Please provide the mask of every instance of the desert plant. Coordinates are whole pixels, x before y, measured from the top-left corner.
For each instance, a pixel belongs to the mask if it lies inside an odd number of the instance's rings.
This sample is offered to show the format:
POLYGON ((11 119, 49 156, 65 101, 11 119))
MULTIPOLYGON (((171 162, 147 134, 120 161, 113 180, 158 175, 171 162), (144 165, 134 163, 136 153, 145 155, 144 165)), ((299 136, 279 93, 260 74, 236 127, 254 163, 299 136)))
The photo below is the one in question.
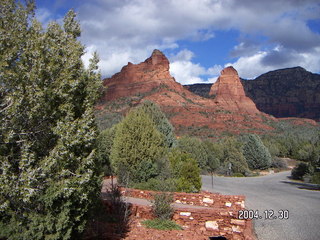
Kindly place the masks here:
POLYGON ((171 204, 173 201, 173 195, 170 193, 162 192, 154 195, 154 199, 152 202, 152 210, 155 217, 159 219, 165 220, 169 220, 172 218, 174 211, 173 206, 172 208, 171 204))

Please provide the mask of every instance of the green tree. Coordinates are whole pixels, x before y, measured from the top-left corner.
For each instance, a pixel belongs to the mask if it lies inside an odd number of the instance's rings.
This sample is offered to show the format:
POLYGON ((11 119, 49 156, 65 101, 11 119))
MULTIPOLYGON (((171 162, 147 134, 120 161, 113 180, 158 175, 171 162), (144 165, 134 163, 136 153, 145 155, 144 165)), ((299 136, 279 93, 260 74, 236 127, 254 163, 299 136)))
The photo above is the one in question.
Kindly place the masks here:
POLYGON ((202 182, 201 184, 200 170, 197 161, 190 156, 192 155, 185 153, 179 151, 179 150, 175 150, 171 152, 170 152, 168 156, 168 158, 170 162, 170 166, 172 175, 176 179, 176 187, 178 191, 189 192, 199 192, 201 188, 202 182))
POLYGON ((148 101, 144 101, 141 107, 146 114, 152 119, 158 131, 164 135, 166 144, 168 148, 175 146, 176 142, 176 141, 173 130, 174 130, 173 126, 171 124, 168 120, 165 115, 161 110, 160 107, 151 101, 147 100, 148 101))
POLYGON ((95 158, 95 141, 97 133, 93 109, 94 104, 98 96, 98 88, 100 84, 100 75, 96 73, 98 60, 95 54, 88 69, 84 68, 81 57, 84 53, 84 48, 77 39, 80 34, 80 27, 75 18, 75 14, 72 10, 65 16, 63 27, 54 22, 49 24, 47 30, 42 29, 41 25, 34 17, 34 6, 33 1, 29 1, 25 4, 20 4, 13 0, 2 0, 0 6, 1 15, 0 20, 0 105, 0 160, 0 236, 10 239, 73 239, 84 230, 88 213, 93 205, 94 199, 98 199, 100 190, 100 167, 95 158))
POLYGON ((111 164, 120 182, 124 183, 127 181, 134 183, 144 182, 151 178, 155 177, 159 174, 157 166, 157 162, 163 157, 165 150, 164 136, 157 130, 155 125, 148 115, 142 110, 138 108, 131 111, 129 113, 125 118, 117 127, 115 135, 114 142, 111 152, 111 164))
POLYGON ((204 141, 204 146, 205 146, 208 158, 207 159, 207 169, 211 176, 211 180, 212 186, 213 188, 213 176, 214 172, 220 165, 220 160, 222 153, 221 149, 219 148, 218 144, 208 141, 204 141))
POLYGON ((113 172, 111 167, 111 163, 110 156, 113 143, 115 136, 116 129, 116 125, 112 127, 101 131, 97 139, 97 158, 98 160, 102 165, 104 175, 107 176, 113 175, 113 172))
POLYGON ((200 168, 201 169, 205 169, 206 167, 208 157, 206 149, 204 145, 200 139, 192 137, 183 137, 178 140, 178 144, 177 145, 178 147, 182 152, 191 154, 192 157, 197 161, 200 168))
POLYGON ((250 134, 243 137, 244 143, 243 150, 243 154, 247 162, 250 169, 265 169, 271 166, 272 160, 269 150, 264 146, 259 136, 258 136, 254 134, 250 134))
POLYGON ((241 145, 239 141, 234 137, 228 137, 223 140, 221 144, 223 145, 223 152, 222 163, 226 172, 228 172, 231 174, 229 170, 233 173, 237 173, 246 174, 248 171, 248 165, 245 158, 244 157, 241 149, 241 145), (230 167, 231 169, 228 168, 230 167))

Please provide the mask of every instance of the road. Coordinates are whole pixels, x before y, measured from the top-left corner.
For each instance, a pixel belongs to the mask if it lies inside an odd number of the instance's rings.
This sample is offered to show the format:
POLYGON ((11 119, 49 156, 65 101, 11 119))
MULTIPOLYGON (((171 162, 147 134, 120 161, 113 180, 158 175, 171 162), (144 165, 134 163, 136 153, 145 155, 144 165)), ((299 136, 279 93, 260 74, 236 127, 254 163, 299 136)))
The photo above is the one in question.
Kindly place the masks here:
POLYGON ((202 176, 203 190, 230 195, 246 195, 246 209, 258 210, 263 219, 256 219, 253 221, 256 234, 259 240, 273 240, 277 239, 290 240, 316 240, 320 239, 320 191, 310 190, 304 189, 309 187, 302 184, 298 184, 291 181, 287 178, 290 174, 290 171, 288 171, 260 177, 243 178, 223 177, 214 177, 214 184, 213 189, 211 183, 211 176, 202 176), (278 210, 289 210, 289 219, 285 220, 275 219, 269 220, 264 217, 264 210, 274 210, 275 216, 279 216, 278 210))

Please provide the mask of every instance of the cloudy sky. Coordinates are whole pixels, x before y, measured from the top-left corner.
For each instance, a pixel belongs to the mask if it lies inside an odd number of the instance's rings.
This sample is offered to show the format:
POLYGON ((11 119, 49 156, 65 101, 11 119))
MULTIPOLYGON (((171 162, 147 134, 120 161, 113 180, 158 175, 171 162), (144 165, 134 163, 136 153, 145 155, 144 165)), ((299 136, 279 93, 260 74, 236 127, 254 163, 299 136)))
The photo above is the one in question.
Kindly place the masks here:
POLYGON ((271 70, 288 67, 301 66, 309 71, 319 73, 320 69, 320 0, 167 0, 37 0, 37 17, 45 24, 53 20, 61 21, 65 13, 72 7, 77 13, 82 27, 81 40, 86 47, 87 53, 84 57, 84 62, 88 60, 93 51, 98 51, 101 60, 100 65, 101 71, 104 77, 110 76, 117 72, 129 62, 136 63, 142 62, 151 55, 153 49, 160 49, 170 60, 170 71, 177 81, 183 84, 188 84, 200 82, 214 82, 223 66, 233 65, 238 71, 241 77, 249 79, 271 70))

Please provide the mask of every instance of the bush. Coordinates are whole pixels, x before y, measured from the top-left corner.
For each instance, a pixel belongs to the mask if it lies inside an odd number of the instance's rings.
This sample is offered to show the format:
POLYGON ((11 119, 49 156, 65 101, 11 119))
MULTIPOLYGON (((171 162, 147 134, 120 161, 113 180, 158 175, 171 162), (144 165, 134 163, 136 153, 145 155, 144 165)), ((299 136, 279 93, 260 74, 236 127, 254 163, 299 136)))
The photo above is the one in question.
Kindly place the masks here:
POLYGON ((154 214, 156 218, 163 220, 169 220, 172 218, 174 211, 174 210, 171 205, 171 204, 173 201, 173 195, 169 193, 167 193, 161 192, 163 193, 155 194, 154 197, 152 208, 154 214))
POLYGON ((288 166, 286 161, 280 158, 276 157, 274 157, 272 161, 271 167, 282 170, 288 169, 288 166))
POLYGON ((170 220, 156 219, 152 219, 154 220, 147 220, 142 222, 147 228, 151 228, 161 230, 183 230, 183 228, 174 222, 170 220))
POLYGON ((302 180, 303 176, 308 173, 309 173, 309 168, 307 163, 302 162, 300 163, 294 168, 292 170, 291 174, 293 179, 302 180))
POLYGON ((201 184, 200 170, 198 166, 197 161, 190 156, 191 155, 184 153, 179 152, 181 151, 174 151, 169 154, 170 167, 172 176, 174 176, 177 180, 177 189, 178 191, 189 192, 199 192, 201 188, 201 184))
POLYGON ((320 184, 320 172, 316 172, 312 175, 311 182, 315 184, 320 184))

